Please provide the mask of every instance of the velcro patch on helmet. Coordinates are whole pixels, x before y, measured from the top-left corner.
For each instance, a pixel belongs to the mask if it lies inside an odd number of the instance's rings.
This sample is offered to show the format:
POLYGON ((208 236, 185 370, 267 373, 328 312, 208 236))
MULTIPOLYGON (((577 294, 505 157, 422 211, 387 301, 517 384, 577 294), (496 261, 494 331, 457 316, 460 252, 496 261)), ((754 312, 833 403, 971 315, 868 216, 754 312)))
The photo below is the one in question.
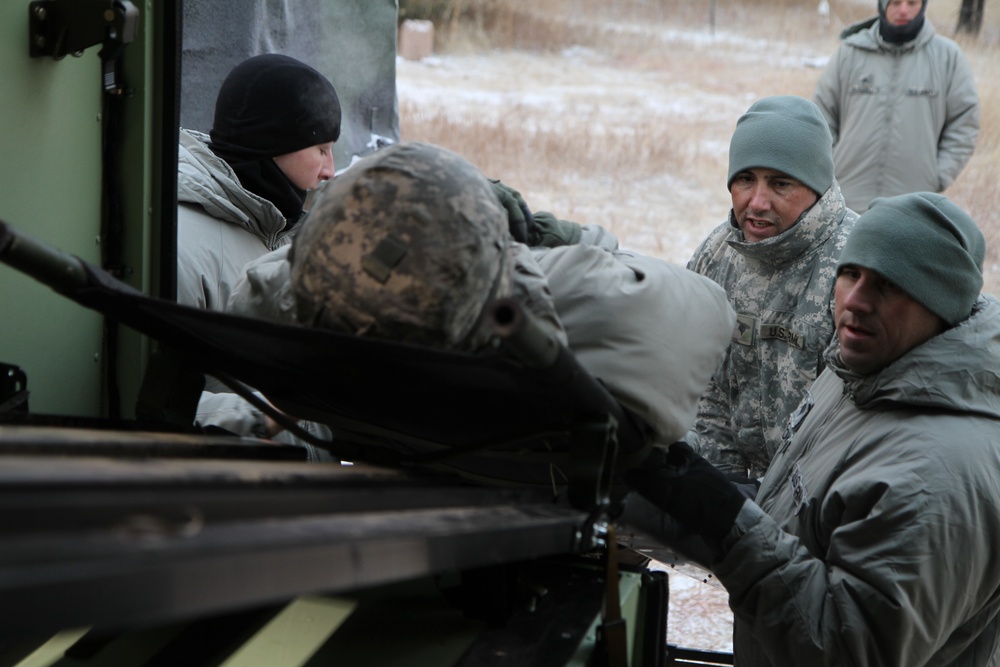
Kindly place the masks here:
POLYGON ((362 267, 365 272, 380 283, 385 284, 388 280, 394 267, 398 265, 408 250, 408 245, 390 235, 383 239, 372 252, 362 258, 362 267))
POLYGON ((510 239, 506 214, 487 178, 464 158, 441 147, 415 142, 386 147, 358 162, 322 189, 292 244, 291 274, 297 317, 304 324, 397 341, 453 349, 473 349, 483 342, 478 334, 484 309, 509 280, 505 250, 510 239))

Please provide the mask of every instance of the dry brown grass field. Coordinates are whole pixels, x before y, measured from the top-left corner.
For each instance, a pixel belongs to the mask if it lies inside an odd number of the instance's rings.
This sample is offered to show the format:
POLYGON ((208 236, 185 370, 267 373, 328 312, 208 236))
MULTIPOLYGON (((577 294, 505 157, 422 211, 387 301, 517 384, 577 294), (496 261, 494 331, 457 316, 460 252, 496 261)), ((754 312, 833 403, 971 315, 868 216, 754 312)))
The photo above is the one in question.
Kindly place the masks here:
MULTIPOLYGON (((716 0, 713 15, 711 0, 533 0, 412 0, 401 2, 401 17, 430 18, 435 22, 435 58, 420 63, 400 62, 400 117, 403 139, 432 141, 460 152, 490 175, 518 187, 533 208, 549 210, 574 221, 600 223, 618 234, 624 245, 683 264, 702 236, 724 219, 730 205, 725 180, 728 141, 738 115, 756 99, 775 94, 811 95, 825 59, 836 49, 838 32, 851 22, 874 15, 875 0, 831 0, 828 18, 817 13, 818 0, 716 0)), ((975 156, 947 193, 975 217, 988 239, 985 291, 1000 292, 1000 189, 995 182, 1000 171, 1000 79, 994 71, 1000 64, 1000 0, 986 0, 984 29, 977 38, 954 36, 959 0, 931 0, 927 12, 939 32, 960 42, 974 70, 982 107, 981 131, 975 156)))

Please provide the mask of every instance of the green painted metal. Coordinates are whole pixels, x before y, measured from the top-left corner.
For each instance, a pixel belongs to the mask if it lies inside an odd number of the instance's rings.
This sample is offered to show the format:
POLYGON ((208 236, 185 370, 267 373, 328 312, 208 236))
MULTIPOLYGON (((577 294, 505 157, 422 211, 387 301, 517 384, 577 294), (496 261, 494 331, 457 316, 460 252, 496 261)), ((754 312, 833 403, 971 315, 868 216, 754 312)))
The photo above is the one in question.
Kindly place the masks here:
MULTIPOLYGON (((99 44, 86 49, 76 58, 29 57, 29 0, 11 0, 0 4, 0 79, 4 87, 0 107, 0 218, 22 231, 96 265, 101 265, 102 243, 102 129, 106 118, 99 44)), ((0 264, 0 361, 20 366, 27 372, 31 412, 68 415, 97 416, 108 413, 103 379, 108 357, 104 348, 104 322, 101 315, 73 303, 10 268, 0 264)), ((150 255, 150 231, 159 192, 156 164, 159 151, 152 150, 159 114, 154 111, 159 91, 147 83, 156 64, 151 44, 158 8, 151 2, 137 4, 141 21, 137 39, 124 48, 125 79, 135 92, 123 103, 119 191, 126 225, 124 240, 127 282, 148 292, 156 262, 150 255)), ((147 344, 139 335, 123 332, 117 352, 123 411, 126 416, 134 403, 147 344)))
MULTIPOLYGON (((28 0, 0 3, 0 76, 4 89, 0 101, 0 218, 30 234, 97 264, 100 250, 101 191, 100 187, 101 103, 100 68, 95 49, 88 49, 81 58, 33 59, 28 56, 28 0)), ((67 306, 66 300, 10 268, 0 265, 0 361, 19 365, 27 372, 32 411, 95 415, 100 408, 100 392, 102 323, 100 316, 79 306, 67 306)))
MULTIPOLYGON (((619 596, 621 607, 621 617, 626 621, 626 627, 628 663, 631 667, 641 665, 641 656, 637 656, 635 643, 642 623, 642 615, 645 611, 642 602, 641 595, 642 577, 640 573, 619 571, 619 596)), ((593 664, 592 657, 598 642, 599 634, 599 627, 603 620, 599 615, 594 621, 572 660, 568 663, 566 667, 587 667, 593 664)))

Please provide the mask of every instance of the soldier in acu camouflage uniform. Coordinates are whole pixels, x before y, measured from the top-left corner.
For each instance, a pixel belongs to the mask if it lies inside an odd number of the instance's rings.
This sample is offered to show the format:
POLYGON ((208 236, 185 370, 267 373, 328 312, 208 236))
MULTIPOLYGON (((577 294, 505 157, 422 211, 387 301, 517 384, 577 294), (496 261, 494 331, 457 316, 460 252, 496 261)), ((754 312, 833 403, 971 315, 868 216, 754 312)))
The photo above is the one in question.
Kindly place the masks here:
POLYGON ((739 119, 731 141, 728 181, 733 203, 728 221, 716 228, 695 252, 687 267, 720 283, 738 317, 726 357, 700 401, 696 426, 686 439, 709 460, 736 478, 760 479, 777 449, 787 420, 823 367, 823 353, 834 333, 832 290, 838 257, 857 215, 848 209, 834 176, 831 135, 822 114, 812 102, 795 96, 777 96, 758 101, 739 119))

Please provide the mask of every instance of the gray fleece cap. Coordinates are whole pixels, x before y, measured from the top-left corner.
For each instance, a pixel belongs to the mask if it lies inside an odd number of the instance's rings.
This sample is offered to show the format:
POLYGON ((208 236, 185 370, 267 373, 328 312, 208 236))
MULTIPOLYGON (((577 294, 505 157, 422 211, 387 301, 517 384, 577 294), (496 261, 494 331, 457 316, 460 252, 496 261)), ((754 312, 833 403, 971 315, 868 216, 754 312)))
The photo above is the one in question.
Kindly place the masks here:
POLYGON ((796 96, 773 96, 755 102, 738 121, 730 145, 727 187, 730 187, 737 174, 747 169, 758 168, 774 169, 796 179, 821 196, 831 187, 834 178, 833 141, 827 122, 819 109, 812 101, 796 96))
POLYGON ((849 235, 838 263, 838 269, 848 265, 865 268, 877 272, 906 291, 911 297, 951 325, 959 323, 970 315, 983 284, 982 272, 985 252, 985 238, 972 218, 944 196, 936 193, 921 192, 874 200, 868 210, 860 216, 849 235))

